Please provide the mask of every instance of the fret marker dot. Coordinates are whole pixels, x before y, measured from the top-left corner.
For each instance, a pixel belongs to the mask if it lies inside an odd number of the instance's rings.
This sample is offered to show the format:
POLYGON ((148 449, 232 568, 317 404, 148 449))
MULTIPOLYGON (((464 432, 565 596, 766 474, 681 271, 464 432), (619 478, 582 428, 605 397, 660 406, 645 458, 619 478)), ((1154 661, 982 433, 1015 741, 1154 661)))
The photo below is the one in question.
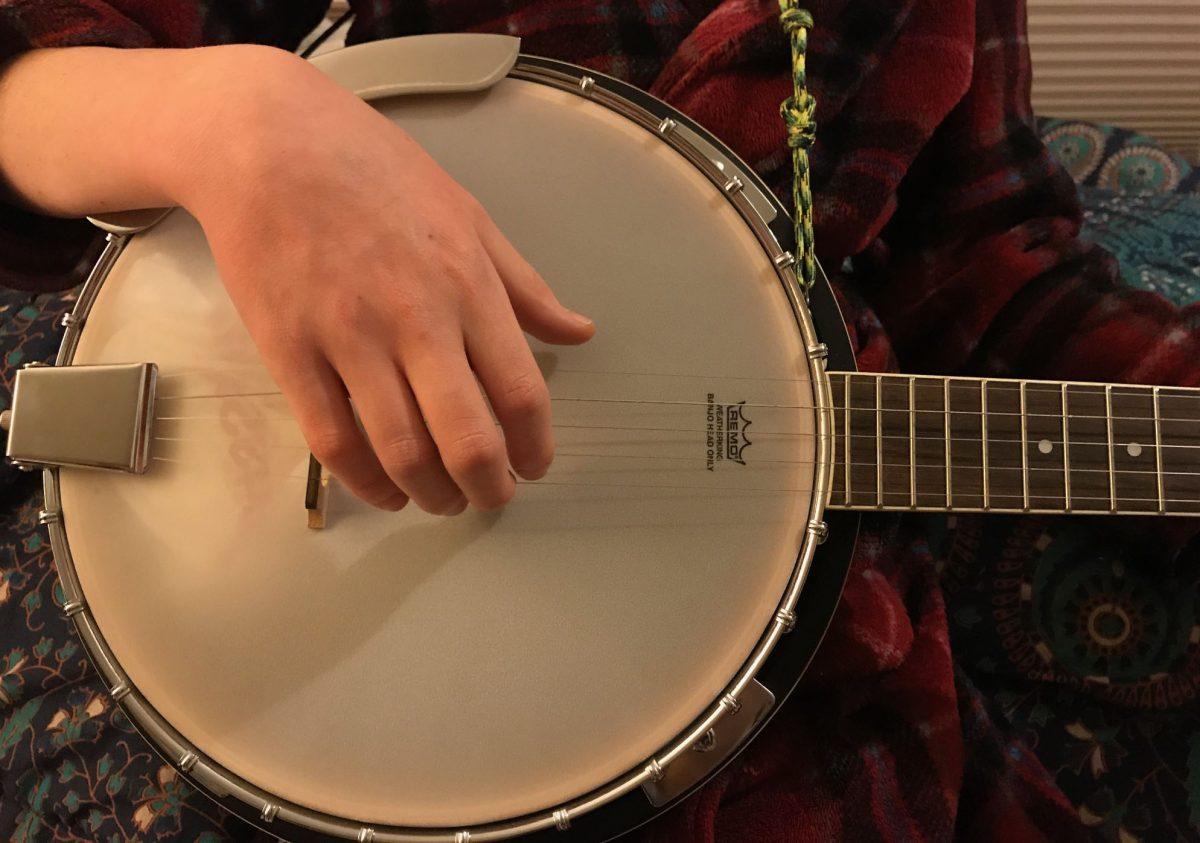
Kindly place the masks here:
POLYGON ((1127 452, 1130 457, 1138 457, 1142 452, 1142 447, 1139 443, 1131 442, 1126 447, 1127 452))
POLYGON ((1053 446, 1052 442, 1047 439, 1041 439, 1038 444, 1038 449, 1040 453, 1045 454, 1051 453, 1053 446))

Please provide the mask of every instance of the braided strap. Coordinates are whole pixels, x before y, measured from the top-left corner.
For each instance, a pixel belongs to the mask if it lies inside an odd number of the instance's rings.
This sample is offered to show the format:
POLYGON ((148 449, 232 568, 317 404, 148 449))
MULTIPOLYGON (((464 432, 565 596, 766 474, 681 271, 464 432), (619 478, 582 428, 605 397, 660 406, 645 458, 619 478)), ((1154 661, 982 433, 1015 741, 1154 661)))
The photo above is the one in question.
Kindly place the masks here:
POLYGON ((800 282, 806 293, 812 287, 815 276, 815 267, 812 200, 808 151, 815 139, 816 124, 813 118, 816 104, 814 97, 807 91, 805 58, 809 31, 814 24, 810 12, 798 7, 795 0, 779 0, 781 24, 790 41, 792 61, 793 94, 781 104, 781 115, 787 127, 787 142, 792 151, 793 171, 793 199, 795 210, 794 223, 800 282))

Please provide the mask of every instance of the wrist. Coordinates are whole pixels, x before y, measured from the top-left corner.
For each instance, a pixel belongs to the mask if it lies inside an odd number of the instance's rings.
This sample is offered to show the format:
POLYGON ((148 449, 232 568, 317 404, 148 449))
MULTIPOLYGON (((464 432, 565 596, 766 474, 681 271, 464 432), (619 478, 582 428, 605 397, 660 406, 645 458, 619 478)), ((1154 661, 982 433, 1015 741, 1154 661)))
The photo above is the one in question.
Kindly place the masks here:
POLYGON ((329 82, 303 59, 279 49, 254 45, 229 45, 187 51, 187 66, 178 81, 172 107, 159 112, 155 134, 159 139, 150 168, 169 204, 181 205, 195 213, 235 191, 252 187, 256 175, 268 166, 267 160, 278 157, 283 136, 287 131, 287 111, 297 109, 314 86, 329 82))

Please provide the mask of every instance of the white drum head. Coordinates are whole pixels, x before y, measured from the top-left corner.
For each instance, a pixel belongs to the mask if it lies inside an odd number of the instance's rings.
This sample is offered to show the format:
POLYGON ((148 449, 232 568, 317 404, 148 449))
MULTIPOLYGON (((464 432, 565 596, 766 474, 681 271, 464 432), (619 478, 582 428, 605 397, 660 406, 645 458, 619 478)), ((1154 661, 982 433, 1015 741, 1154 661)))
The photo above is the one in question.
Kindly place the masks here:
POLYGON ((596 339, 581 348, 536 347, 553 394, 559 456, 544 483, 523 486, 504 512, 438 519, 410 507, 399 515, 373 511, 335 486, 327 529, 307 530, 303 506, 307 450, 283 402, 272 383, 221 287, 199 226, 182 211, 132 240, 105 283, 80 339, 74 363, 153 361, 161 368, 152 467, 144 477, 64 469, 59 475, 66 532, 83 591, 98 628, 141 695, 202 754, 282 800, 366 823, 456 828, 550 810, 644 763, 719 698, 768 627, 790 579, 809 516, 816 456, 814 398, 806 353, 788 297, 765 250, 716 186, 658 137, 597 103, 545 85, 511 78, 480 94, 393 99, 379 104, 475 195, 568 305, 596 318, 596 339))

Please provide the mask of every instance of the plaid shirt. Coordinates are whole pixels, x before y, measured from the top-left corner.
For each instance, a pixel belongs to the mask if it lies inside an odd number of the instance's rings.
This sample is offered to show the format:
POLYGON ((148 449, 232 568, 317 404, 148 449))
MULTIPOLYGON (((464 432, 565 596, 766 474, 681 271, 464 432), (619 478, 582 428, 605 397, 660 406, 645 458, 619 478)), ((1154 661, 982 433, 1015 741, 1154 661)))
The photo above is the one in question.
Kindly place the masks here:
MULTIPOLYGON (((851 266, 838 286, 861 366, 865 369, 1102 379, 1199 384, 1197 313, 1120 286, 1110 257, 1078 239, 1080 216, 1073 185, 1036 138, 1028 100, 1030 73, 1021 0, 813 0, 810 72, 820 127, 813 157, 818 251, 826 267, 851 266)), ((945 599, 924 520, 867 516, 852 573, 832 628, 799 692, 754 746, 705 790, 643 833, 651 840, 946 839, 955 835, 978 839, 1081 838, 1090 815, 1075 810, 1028 746, 998 723, 951 656, 945 599)), ((688 113, 724 140, 785 197, 790 174, 778 104, 789 92, 787 49, 774 0, 352 0, 356 16, 348 42, 434 31, 494 31, 520 35, 526 52, 560 58, 629 80, 688 113)), ((178 46, 253 40, 292 49, 326 12, 324 0, 0 0, 0 55, 38 45, 178 46)), ((0 282, 25 289, 54 289, 76 284, 96 247, 91 229, 77 222, 49 220, 8 207, 0 211, 0 282)), ((242 832, 205 809, 144 828, 145 836, 242 832)), ((7 799, 21 767, 51 763, 34 753, 0 757, 0 795, 7 799)), ((135 810, 116 797, 103 804, 115 819, 135 810)), ((48 814, 44 825, 69 838, 74 832, 48 814)))

